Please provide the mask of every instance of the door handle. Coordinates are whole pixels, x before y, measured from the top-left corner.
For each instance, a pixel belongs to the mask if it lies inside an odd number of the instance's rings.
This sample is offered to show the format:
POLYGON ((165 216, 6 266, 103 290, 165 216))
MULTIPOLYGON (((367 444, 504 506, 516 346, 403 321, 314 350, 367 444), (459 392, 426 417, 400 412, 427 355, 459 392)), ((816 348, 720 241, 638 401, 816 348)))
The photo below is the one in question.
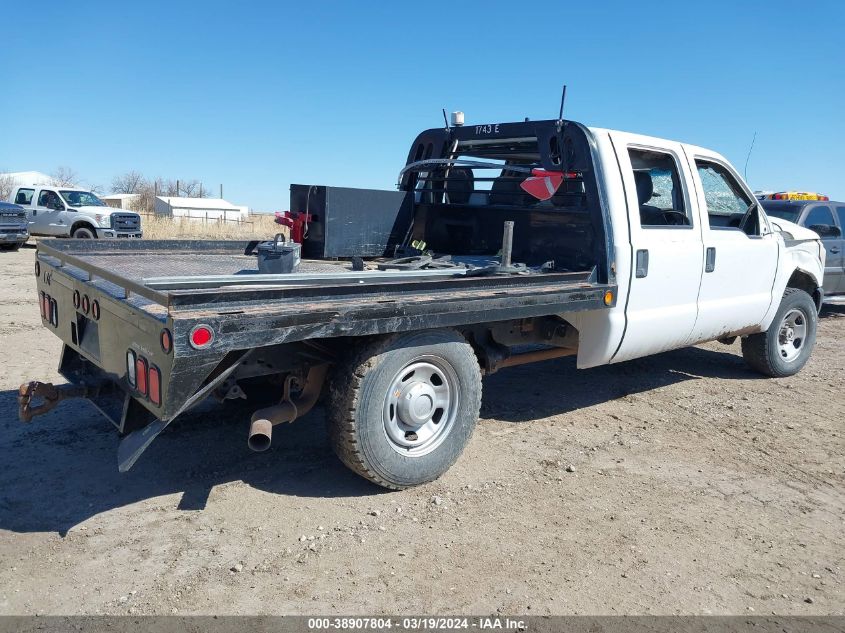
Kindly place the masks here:
POLYGON ((841 250, 837 247, 832 247, 828 249, 831 253, 836 254, 838 254, 840 251, 841 250))
POLYGON ((644 278, 648 275, 649 253, 647 249, 636 250, 636 278, 644 278))
POLYGON ((709 247, 706 249, 705 268, 706 273, 712 272, 715 270, 716 260, 716 247, 709 247))

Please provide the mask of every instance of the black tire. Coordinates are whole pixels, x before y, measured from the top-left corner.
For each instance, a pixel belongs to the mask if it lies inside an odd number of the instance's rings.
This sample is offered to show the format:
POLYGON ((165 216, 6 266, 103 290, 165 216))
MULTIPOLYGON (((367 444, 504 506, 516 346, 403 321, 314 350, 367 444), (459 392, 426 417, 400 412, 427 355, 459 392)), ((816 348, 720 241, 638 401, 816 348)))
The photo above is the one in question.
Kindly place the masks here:
POLYGON ((71 237, 79 239, 96 239, 97 237, 96 230, 95 230, 87 225, 82 225, 73 229, 71 237))
POLYGON ((472 348, 460 334, 450 329, 393 335, 367 342, 344 363, 338 364, 330 380, 327 413, 330 441, 335 452, 344 464, 359 475, 383 487, 398 490, 435 480, 454 464, 470 439, 478 419, 482 392, 480 367, 472 348), (405 439, 395 439, 396 431, 405 428, 400 416, 400 407, 409 408, 428 422, 421 423, 419 439, 414 430, 405 432, 405 439), (454 404, 446 397, 410 396, 417 388, 443 390, 438 381, 446 385, 445 392, 454 393, 454 404), (426 428, 432 435, 427 448, 422 439, 426 428), (438 402, 449 402, 441 409, 436 409, 438 402), (401 446, 406 440, 410 446, 401 446))
POLYGON ((0 250, 12 252, 18 251, 21 246, 21 244, 3 244, 1 245, 0 246, 0 250))
POLYGON ((765 332, 748 336, 742 339, 742 350, 745 361, 754 370, 771 377, 784 377, 794 375, 803 368, 810 356, 816 341, 817 325, 817 312, 815 302, 805 291, 793 288, 787 288, 783 296, 779 309, 769 329, 765 332), (790 344, 795 348, 794 338, 790 338, 781 331, 790 326, 784 321, 796 313, 800 315, 805 332, 800 341, 800 349, 796 347, 795 357, 788 358, 790 344))

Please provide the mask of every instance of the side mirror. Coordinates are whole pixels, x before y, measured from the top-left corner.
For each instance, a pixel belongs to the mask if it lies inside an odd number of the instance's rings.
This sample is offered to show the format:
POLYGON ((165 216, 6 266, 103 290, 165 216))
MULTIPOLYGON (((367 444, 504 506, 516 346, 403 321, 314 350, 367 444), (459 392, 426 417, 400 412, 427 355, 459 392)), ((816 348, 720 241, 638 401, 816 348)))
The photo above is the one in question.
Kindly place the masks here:
POLYGON ((817 233, 822 237, 841 237, 842 233, 839 227, 832 225, 819 224, 815 224, 808 227, 811 230, 817 233))

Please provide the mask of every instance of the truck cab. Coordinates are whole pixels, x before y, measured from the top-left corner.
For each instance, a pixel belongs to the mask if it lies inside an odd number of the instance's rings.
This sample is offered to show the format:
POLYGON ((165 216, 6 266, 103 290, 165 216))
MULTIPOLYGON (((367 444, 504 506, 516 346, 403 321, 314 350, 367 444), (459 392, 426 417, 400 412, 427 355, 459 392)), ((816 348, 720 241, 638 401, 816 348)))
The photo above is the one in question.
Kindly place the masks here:
POLYGON ((78 187, 67 186, 31 185, 16 187, 13 191, 10 201, 24 209, 29 225, 29 232, 33 235, 59 237, 69 237, 93 239, 98 238, 142 238, 140 214, 114 209, 108 206, 92 192, 78 187))

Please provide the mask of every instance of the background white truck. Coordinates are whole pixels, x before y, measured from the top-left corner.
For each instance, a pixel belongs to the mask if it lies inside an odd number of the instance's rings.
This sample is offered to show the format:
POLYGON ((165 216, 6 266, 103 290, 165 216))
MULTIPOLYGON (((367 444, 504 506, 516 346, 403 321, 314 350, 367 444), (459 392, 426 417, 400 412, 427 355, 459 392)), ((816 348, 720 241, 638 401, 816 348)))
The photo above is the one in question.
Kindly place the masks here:
POLYGON ((141 219, 139 214, 109 207, 92 192, 76 187, 40 185, 14 187, 10 201, 24 208, 28 221, 30 234, 40 236, 68 237, 92 239, 97 238, 142 238, 141 219))
MULTIPOLYGON (((291 187, 291 217, 308 220, 300 272, 261 275, 251 245, 233 242, 126 241, 105 243, 50 240, 40 242, 35 266, 43 325, 64 341, 59 370, 71 384, 58 387, 35 381, 20 386, 20 416, 25 422, 67 397, 88 397, 124 435, 118 451, 119 468, 126 471, 172 419, 213 393, 221 400, 245 397, 254 408, 247 444, 258 451, 270 448, 273 424, 292 422, 324 398, 331 442, 340 459, 356 473, 385 487, 399 489, 435 479, 455 462, 475 429, 482 395, 482 375, 515 365, 575 354, 579 369, 614 363, 716 339, 730 344, 741 336, 743 356, 753 369, 770 376, 789 376, 802 368, 812 353, 823 292, 824 250, 817 234, 786 221, 770 222, 759 202, 725 158, 707 149, 661 139, 552 120, 430 129, 413 142, 395 192, 297 185, 291 187)), ((514 392, 515 401, 532 396, 514 392)))

